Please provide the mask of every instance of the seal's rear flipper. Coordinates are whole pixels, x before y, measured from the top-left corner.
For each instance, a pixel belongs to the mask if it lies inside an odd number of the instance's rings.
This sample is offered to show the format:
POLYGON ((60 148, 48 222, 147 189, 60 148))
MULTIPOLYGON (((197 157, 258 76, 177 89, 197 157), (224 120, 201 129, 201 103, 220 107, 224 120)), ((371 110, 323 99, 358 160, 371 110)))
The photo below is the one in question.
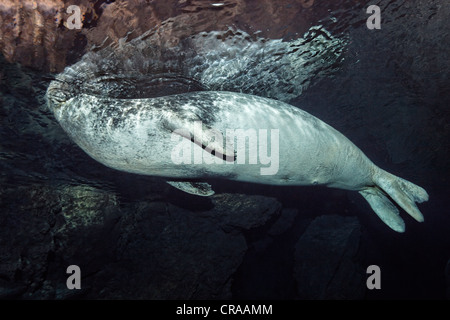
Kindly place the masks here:
POLYGON ((375 183, 383 190, 402 208, 416 220, 419 222, 423 222, 424 218, 423 216, 415 204, 415 202, 421 203, 428 200, 428 194, 424 189, 408 181, 391 174, 385 171, 381 170, 373 177, 375 183))
POLYGON ((397 208, 388 198, 383 191, 376 187, 371 187, 359 192, 367 201, 371 207, 381 220, 389 226, 392 230, 399 232, 405 232, 405 225, 403 219, 399 216, 399 212, 397 208))
POLYGON ((417 221, 422 223, 425 219, 414 202, 420 203, 428 200, 428 194, 424 189, 408 181, 391 174, 383 170, 379 169, 373 176, 373 182, 377 185, 366 188, 360 192, 369 203, 378 216, 390 227, 394 230, 400 232, 404 232, 405 228, 403 220, 399 217, 397 209, 387 196, 388 196, 417 221))
POLYGON ((178 181, 167 181, 167 183, 176 188, 187 193, 196 195, 201 196, 210 196, 214 194, 216 192, 214 192, 209 184, 204 182, 200 182, 178 181))

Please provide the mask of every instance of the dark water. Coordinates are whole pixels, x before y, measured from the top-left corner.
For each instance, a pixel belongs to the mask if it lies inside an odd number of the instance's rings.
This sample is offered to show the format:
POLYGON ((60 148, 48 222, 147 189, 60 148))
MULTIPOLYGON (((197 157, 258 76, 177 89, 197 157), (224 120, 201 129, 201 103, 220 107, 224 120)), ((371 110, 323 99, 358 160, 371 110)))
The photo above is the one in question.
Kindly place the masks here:
MULTIPOLYGON (((320 188, 280 187, 217 181, 210 181, 216 193, 231 193, 274 197, 286 208, 297 208, 299 213, 286 232, 265 244, 268 227, 261 226, 244 232, 248 248, 242 262, 233 275, 232 298, 262 298, 289 299, 301 297, 292 275, 294 262, 292 256, 295 245, 311 221, 322 214, 358 218, 362 229, 358 258, 362 266, 379 265, 382 271, 382 290, 366 290, 363 299, 443 299, 446 295, 445 267, 450 258, 449 174, 450 170, 450 59, 450 4, 446 1, 370 1, 381 8, 381 30, 369 30, 366 26, 368 3, 355 1, 337 1, 331 5, 316 1, 309 10, 294 2, 275 9, 254 2, 255 14, 238 16, 228 31, 218 20, 216 30, 208 17, 214 13, 206 3, 193 4, 197 12, 203 12, 209 26, 198 24, 175 46, 166 46, 149 37, 132 40, 121 49, 107 49, 81 58, 81 51, 75 60, 86 59, 111 62, 107 64, 97 63, 100 69, 83 80, 82 86, 94 94, 126 96, 132 85, 134 97, 152 96, 190 90, 227 90, 265 96, 285 101, 311 113, 336 128, 356 144, 381 168, 424 187, 431 199, 419 206, 426 219, 421 225, 405 215, 406 234, 395 234, 381 222, 357 193, 320 188), (133 74, 129 83, 114 79, 99 87, 99 76, 103 75, 133 74), (282 19, 267 21, 258 16, 264 9, 291 17, 284 26, 282 19), (146 43, 145 50, 135 50, 138 43, 146 43), (123 63, 131 54, 130 63, 123 63), (114 58, 107 54, 119 52, 114 58)), ((53 74, 7 62, 1 57, 0 174, 3 212, 20 211, 20 199, 10 197, 11 190, 38 189, 44 187, 86 186, 115 195, 123 205, 160 199, 194 212, 209 209, 211 204, 171 189, 158 179, 114 171, 94 161, 70 141, 46 107, 44 95, 53 74)), ((9 239, 2 238, 2 249, 7 251, 9 239)), ((186 15, 186 7, 182 6, 174 12, 186 15)), ((165 35, 165 29, 158 29, 157 34, 165 35)))

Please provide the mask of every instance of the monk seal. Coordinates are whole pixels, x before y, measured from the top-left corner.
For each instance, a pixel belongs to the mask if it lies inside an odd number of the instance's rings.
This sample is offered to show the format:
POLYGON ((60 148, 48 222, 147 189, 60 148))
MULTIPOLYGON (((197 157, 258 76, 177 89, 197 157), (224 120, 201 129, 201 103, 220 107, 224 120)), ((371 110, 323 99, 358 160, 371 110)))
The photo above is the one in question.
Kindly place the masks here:
MULTIPOLYGON (((74 142, 93 158, 107 166, 119 170, 133 173, 165 177, 171 180, 182 179, 199 180, 212 177, 249 182, 276 185, 319 185, 357 191, 365 198, 378 216, 392 229, 404 233, 405 225, 396 206, 390 201, 389 197, 420 223, 425 219, 414 203, 429 200, 426 191, 417 185, 384 171, 367 158, 363 152, 342 134, 314 116, 284 102, 262 97, 232 92, 208 91, 193 92, 145 99, 116 99, 91 95, 83 93, 73 97, 67 96, 58 81, 53 81, 47 91, 47 101, 57 120, 74 142), (228 144, 217 141, 217 131, 224 136, 227 129, 250 129, 278 130, 278 140, 270 141, 268 149, 274 149, 276 143, 279 155, 278 169, 275 174, 261 174, 261 166, 247 163, 238 163, 235 150, 227 150, 228 144), (201 152, 203 157, 212 156, 223 158, 224 163, 174 163, 173 153, 181 141, 174 138, 173 133, 178 131, 178 136, 192 146, 193 152, 201 152), (199 137, 195 131, 194 122, 200 123, 203 129, 199 137)), ((173 185, 191 193, 210 195, 203 184, 188 184, 183 187, 183 182, 174 182, 173 185)))
MULTIPOLYGON (((311 45, 310 41, 304 44, 261 41, 245 46, 231 58, 233 72, 229 72, 230 63, 224 60, 215 67, 226 71, 217 82, 212 75, 214 60, 208 68, 195 71, 199 76, 189 76, 195 68, 190 68, 185 57, 190 56, 194 62, 201 50, 189 51, 186 43, 182 47, 182 53, 172 50, 164 52, 156 51, 150 43, 140 43, 95 53, 89 52, 75 65, 68 67, 51 82, 46 93, 47 105, 70 138, 90 156, 108 167, 131 173, 164 177, 173 186, 189 193, 205 196, 215 193, 202 179, 217 178, 272 185, 296 186, 319 185, 357 191, 364 197, 381 220, 396 232, 405 232, 405 225, 394 202, 420 223, 425 219, 415 204, 428 200, 428 194, 423 188, 387 172, 375 165, 363 152, 341 133, 312 115, 283 101, 253 94, 253 89, 245 93, 217 90, 211 88, 222 88, 228 74, 245 75, 249 66, 256 66, 261 70, 279 61, 263 54, 257 65, 248 55, 241 59, 240 53, 266 52, 267 46, 271 46, 275 56, 280 56, 280 45, 286 45, 282 51, 286 56, 283 67, 306 67, 307 63, 300 64, 288 54, 295 54, 311 45), (170 62, 161 60, 166 57, 174 57, 170 62)), ((215 57, 230 57, 230 51, 226 45, 215 57)), ((284 72, 277 75, 277 84, 286 82, 284 72)), ((292 92, 288 86, 280 86, 282 93, 292 92)), ((300 83, 302 78, 287 76, 300 83)), ((231 88, 239 90, 241 81, 231 88)), ((213 33, 212 39, 220 39, 213 33)), ((204 52, 205 58, 211 52, 204 52)), ((251 82, 248 87, 255 88, 251 82)))

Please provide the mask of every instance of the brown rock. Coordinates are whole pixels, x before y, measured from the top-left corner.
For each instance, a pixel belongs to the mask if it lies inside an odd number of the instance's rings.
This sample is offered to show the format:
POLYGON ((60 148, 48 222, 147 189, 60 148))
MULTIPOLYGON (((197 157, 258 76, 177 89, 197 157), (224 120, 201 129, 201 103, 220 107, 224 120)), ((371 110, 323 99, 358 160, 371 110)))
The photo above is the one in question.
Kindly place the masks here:
POLYGON ((92 2, 88 0, 24 0, 19 2, 12 0, 0 0, 0 50, 8 62, 16 62, 44 71, 61 72, 65 66, 74 62, 90 48, 107 44, 112 42, 117 43, 123 38, 132 39, 151 29, 160 28, 165 40, 176 44, 180 38, 204 31, 223 30, 229 27, 236 27, 252 34, 259 31, 261 36, 272 38, 297 37, 305 32, 319 17, 327 12, 324 6, 315 8, 314 1, 299 0, 295 2, 285 0, 274 2, 270 0, 246 1, 222 1, 220 6, 214 6, 210 2, 190 0, 149 1, 139 0, 119 0, 112 3, 102 0, 92 2), (71 15, 65 11, 69 5, 79 5, 82 15, 82 30, 68 30, 66 22, 71 15), (313 8, 317 14, 311 15, 313 8))

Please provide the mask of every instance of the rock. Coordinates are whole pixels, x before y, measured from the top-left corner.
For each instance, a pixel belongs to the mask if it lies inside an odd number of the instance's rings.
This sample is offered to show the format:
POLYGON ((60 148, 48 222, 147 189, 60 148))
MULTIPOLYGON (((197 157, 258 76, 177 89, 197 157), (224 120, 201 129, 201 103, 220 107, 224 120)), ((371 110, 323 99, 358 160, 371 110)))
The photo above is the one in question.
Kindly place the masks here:
POLYGON ((33 185, 16 188, 3 187, 0 191, 0 233, 0 298, 52 299, 84 298, 95 299, 222 299, 231 298, 231 284, 232 276, 241 263, 247 248, 247 244, 242 232, 264 224, 280 211, 280 205, 275 199, 258 196, 220 194, 212 197, 213 208, 201 211, 193 212, 162 200, 121 203, 113 192, 78 184, 54 186, 33 185), (81 290, 68 290, 66 286, 66 268, 73 264, 81 267, 81 290))
POLYGON ((0 232, 1 236, 0 241, 0 276, 2 280, 0 284, 0 296, 7 297, 25 293, 38 290, 47 272, 47 262, 50 251, 54 250, 54 243, 51 230, 55 223, 55 206, 48 205, 52 197, 42 188, 34 188, 20 187, 15 189, 6 189, 0 190, 0 232))
POLYGON ((343 217, 335 215, 321 216, 313 220, 308 228, 298 241, 295 247, 295 259, 294 274, 297 281, 298 295, 301 299, 360 299, 364 297, 365 288, 364 271, 357 262, 357 256, 361 233, 359 221, 354 217, 343 217))
POLYGON ((83 272, 89 272, 98 268, 105 259, 105 232, 108 233, 108 223, 117 211, 115 196, 88 186, 63 186, 58 188, 42 185, 32 185, 26 187, 0 189, 2 215, 0 250, 0 273, 5 281, 0 287, 0 295, 9 295, 19 292, 21 297, 38 299, 55 297, 55 291, 52 285, 59 284, 65 286, 66 268, 72 264, 83 263, 83 272))
POLYGON ((265 36, 276 39, 303 33, 312 25, 317 24, 321 17, 326 17, 334 5, 324 6, 312 6, 314 1, 301 0, 292 5, 292 1, 281 0, 275 5, 271 0, 261 0, 257 5, 241 1, 226 3, 220 7, 215 7, 204 1, 181 1, 177 0, 159 1, 118 0, 114 1, 96 0, 78 0, 73 3, 67 0, 43 0, 37 1, 27 0, 21 1, 3 0, 0 4, 0 52, 10 62, 18 62, 25 66, 30 66, 39 70, 54 72, 60 72, 79 58, 87 49, 118 42, 125 37, 131 40, 156 27, 163 29, 165 34, 170 34, 169 39, 163 40, 175 44, 180 37, 188 36, 202 31, 223 30, 232 25, 253 33, 258 30, 265 36), (69 6, 75 4, 80 8, 82 29, 69 29, 66 22, 73 14, 66 11, 69 6), (293 6, 293 10, 279 10, 286 6, 293 6), (267 28, 267 21, 271 21, 271 28, 267 28), (250 27, 248 21, 252 22, 250 27))
POLYGON ((298 210, 296 209, 292 209, 286 208, 281 211, 281 214, 277 221, 273 224, 271 228, 269 229, 268 234, 272 236, 276 236, 281 234, 287 231, 292 225, 295 219, 298 214, 298 210))
POLYGON ((131 298, 170 299, 231 299, 231 283, 232 275, 241 263, 248 246, 241 230, 253 228, 265 223, 281 206, 275 199, 253 196, 222 194, 211 197, 215 208, 202 212, 191 212, 163 202, 140 203, 135 206, 133 213, 123 216, 117 227, 119 237, 116 260, 121 261, 114 267, 102 271, 101 279, 108 279, 93 291, 101 291, 101 298, 131 298))
POLYGON ((214 213, 216 215, 220 218, 222 227, 225 228, 231 227, 239 229, 249 229, 258 227, 264 224, 275 215, 280 213, 281 209, 281 204, 273 198, 266 197, 257 195, 253 196, 238 194, 220 194, 212 198, 215 206, 214 213))

